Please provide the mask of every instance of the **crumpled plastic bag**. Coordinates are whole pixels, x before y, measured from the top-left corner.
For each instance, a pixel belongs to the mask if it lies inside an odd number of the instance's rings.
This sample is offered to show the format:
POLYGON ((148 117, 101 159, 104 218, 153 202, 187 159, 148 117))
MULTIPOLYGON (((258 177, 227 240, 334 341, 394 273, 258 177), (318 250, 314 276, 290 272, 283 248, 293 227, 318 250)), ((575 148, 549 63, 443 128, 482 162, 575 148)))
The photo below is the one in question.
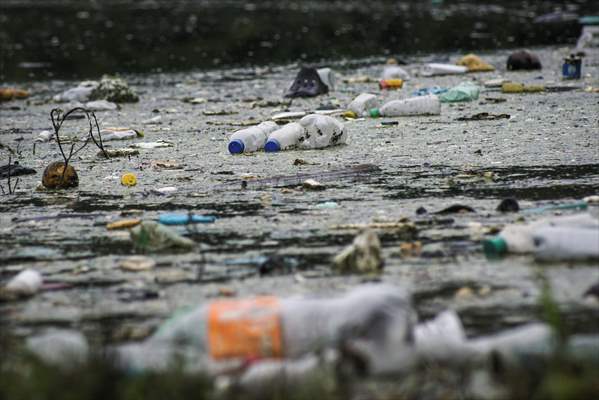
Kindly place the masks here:
POLYGON ((319 95, 328 93, 329 89, 327 85, 323 82, 315 68, 303 67, 298 73, 293 83, 284 96, 289 98, 300 97, 314 97, 319 95))
POLYGON ((458 85, 450 89, 446 92, 440 95, 439 98, 441 102, 453 102, 472 101, 478 99, 480 91, 480 87, 475 84, 471 82, 463 82, 458 85))
POLYGON ((381 252, 381 243, 376 233, 371 230, 366 230, 354 238, 353 243, 336 256, 333 261, 335 269, 342 273, 378 273, 384 268, 384 261, 381 252))
POLYGON ((316 114, 311 114, 302 118, 299 123, 304 127, 304 132, 299 141, 299 147, 303 149, 312 149, 321 148, 341 144, 346 142, 347 136, 344 125, 335 118, 328 116, 316 114))
POLYGON ((478 56, 474 54, 468 54, 460 59, 456 64, 462 66, 466 66, 469 72, 488 72, 496 70, 493 66, 484 61, 478 56))
POLYGON ((131 229, 130 234, 132 240, 136 248, 146 251, 158 251, 170 248, 176 248, 191 249, 196 244, 193 240, 183 237, 173 230, 163 225, 153 221, 143 221, 142 223, 131 229))

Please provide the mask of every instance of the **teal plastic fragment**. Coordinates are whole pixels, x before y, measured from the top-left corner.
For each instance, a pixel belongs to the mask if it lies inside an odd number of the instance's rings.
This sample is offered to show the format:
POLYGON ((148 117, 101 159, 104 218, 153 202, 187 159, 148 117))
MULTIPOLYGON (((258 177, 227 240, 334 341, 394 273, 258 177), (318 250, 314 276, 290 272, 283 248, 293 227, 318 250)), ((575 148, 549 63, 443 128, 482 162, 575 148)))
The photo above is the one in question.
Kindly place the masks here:
POLYGON ((542 213, 550 211, 565 210, 586 210, 589 204, 584 201, 580 201, 578 202, 556 205, 545 206, 541 207, 524 210, 522 212, 525 214, 533 214, 542 213))
POLYGON ((213 216, 196 215, 171 213, 172 214, 163 214, 159 216, 158 222, 164 225, 183 225, 193 223, 213 223, 217 219, 213 216))
POLYGON ((449 102, 455 102, 472 101, 478 99, 480 91, 480 87, 475 84, 471 82, 463 82, 458 85, 450 89, 446 92, 439 95, 439 100, 446 103, 449 102))

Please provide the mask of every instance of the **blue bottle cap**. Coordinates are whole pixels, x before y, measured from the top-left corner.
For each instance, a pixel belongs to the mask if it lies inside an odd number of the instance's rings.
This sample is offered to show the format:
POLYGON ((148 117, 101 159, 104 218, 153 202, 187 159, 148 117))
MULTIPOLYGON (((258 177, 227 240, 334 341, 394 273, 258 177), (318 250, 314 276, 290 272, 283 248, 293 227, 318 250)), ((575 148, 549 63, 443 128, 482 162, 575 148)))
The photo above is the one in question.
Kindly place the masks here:
POLYGON ((266 152, 276 152, 280 151, 281 147, 279 142, 275 139, 268 139, 268 140, 266 143, 264 148, 266 152))
POLYGON ((239 139, 235 139, 235 140, 230 141, 228 145, 228 149, 231 154, 238 154, 243 153, 245 147, 243 142, 239 139))

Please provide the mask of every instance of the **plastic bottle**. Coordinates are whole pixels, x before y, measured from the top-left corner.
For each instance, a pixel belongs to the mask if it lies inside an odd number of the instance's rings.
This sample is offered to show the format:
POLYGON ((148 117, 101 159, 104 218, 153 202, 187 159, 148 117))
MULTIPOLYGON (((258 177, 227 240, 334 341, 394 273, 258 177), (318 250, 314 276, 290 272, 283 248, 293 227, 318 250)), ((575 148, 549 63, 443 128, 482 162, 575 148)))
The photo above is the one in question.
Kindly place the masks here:
POLYGON ((126 349, 121 358, 125 362, 142 369, 146 358, 152 358, 152 349, 183 345, 209 356, 214 362, 238 360, 295 358, 327 348, 336 348, 341 345, 354 346, 366 356, 379 357, 378 351, 383 352, 392 349, 399 351, 410 346, 409 340, 415 319, 408 296, 397 288, 385 285, 365 285, 352 290, 345 295, 332 297, 294 297, 282 299, 268 296, 246 299, 220 300, 198 307, 167 322, 152 336, 144 342, 139 350, 126 349))
POLYGON ((389 64, 391 65, 386 65, 383 69, 382 75, 381 76, 382 80, 395 79, 400 79, 404 81, 410 79, 408 72, 404 70, 404 69, 397 65, 389 64))
POLYGON ((264 147, 268 135, 277 129, 278 125, 272 121, 267 121, 255 126, 240 130, 232 134, 229 141, 228 149, 231 154, 238 154, 246 152, 251 152, 259 150, 264 147))
POLYGON ((369 110, 378 106, 378 101, 376 95, 368 93, 360 93, 348 106, 348 110, 352 111, 358 116, 367 116, 369 110))
POLYGON ((439 115, 441 112, 441 104, 438 97, 434 95, 427 96, 422 96, 399 100, 393 100, 385 104, 379 109, 375 108, 370 110, 370 117, 376 117, 382 116, 389 117, 423 115, 439 115))
POLYGON ((460 66, 451 64, 429 63, 424 66, 421 71, 421 76, 433 76, 446 75, 465 74, 468 70, 468 68, 464 66, 460 66))
POLYGON ((599 221, 588 213, 557 217, 536 221, 529 224, 515 224, 506 226, 499 235, 483 242, 484 251, 489 256, 495 256, 507 253, 531 253, 536 250, 533 235, 539 228, 548 227, 567 227, 580 228, 599 229, 599 221))
POLYGON ((344 125, 336 119, 330 116, 315 114, 311 114, 302 118, 299 123, 304 129, 304 133, 299 140, 299 147, 305 149, 312 149, 321 148, 341 144, 346 142, 347 136, 344 125))
POLYGON ((540 260, 546 261, 559 260, 574 260, 599 259, 599 225, 595 228, 549 227, 540 228, 533 233, 533 240, 535 248, 535 257, 540 260))
POLYGON ((294 122, 291 122, 276 130, 269 135, 264 148, 266 152, 275 152, 295 147, 299 144, 299 139, 304 135, 304 127, 298 123, 294 122))

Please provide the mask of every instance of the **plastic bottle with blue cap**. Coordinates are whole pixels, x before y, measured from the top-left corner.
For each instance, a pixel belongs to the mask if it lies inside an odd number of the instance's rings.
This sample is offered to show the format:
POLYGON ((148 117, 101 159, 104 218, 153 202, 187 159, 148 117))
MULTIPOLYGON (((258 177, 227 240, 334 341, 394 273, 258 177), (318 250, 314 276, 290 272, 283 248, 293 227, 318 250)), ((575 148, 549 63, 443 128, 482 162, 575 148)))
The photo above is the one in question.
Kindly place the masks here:
POLYGON ((299 144, 299 140, 303 135, 305 131, 304 127, 298 123, 294 122, 285 125, 281 128, 273 132, 269 135, 264 148, 266 152, 276 152, 295 147, 299 144))
POLYGON ((228 145, 228 149, 231 154, 238 154, 257 151, 263 148, 267 138, 270 133, 278 129, 278 125, 272 121, 267 121, 261 123, 258 125, 237 131, 231 135, 230 140, 228 145))

